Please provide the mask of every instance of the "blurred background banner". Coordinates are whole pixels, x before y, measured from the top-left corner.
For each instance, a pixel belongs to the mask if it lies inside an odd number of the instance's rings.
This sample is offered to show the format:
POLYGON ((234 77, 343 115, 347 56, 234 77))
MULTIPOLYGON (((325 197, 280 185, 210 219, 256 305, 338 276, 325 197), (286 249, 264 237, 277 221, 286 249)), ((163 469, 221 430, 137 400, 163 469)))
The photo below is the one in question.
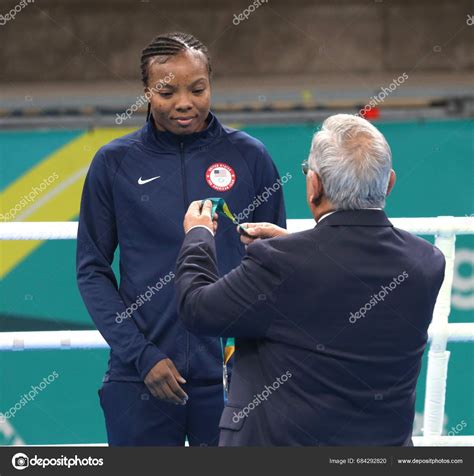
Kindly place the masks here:
MULTIPOLYGON (((373 121, 390 143, 398 182, 386 205, 389 217, 473 216, 474 212, 474 56, 473 51, 474 9, 471 1, 348 0, 334 1, 303 0, 207 1, 53 0, 0 1, 0 121, 1 221, 77 221, 83 182, 93 156, 100 146, 141 126, 145 120, 146 104, 140 79, 139 62, 142 48, 157 34, 170 31, 191 32, 209 47, 214 73, 212 84, 213 109, 224 124, 247 131, 264 142, 282 175, 292 176, 283 187, 289 218, 311 218, 305 200, 300 164, 307 157, 312 136, 326 117, 337 112, 358 113, 373 121)), ((14 416, 0 419, 0 444, 45 444, 106 442, 105 428, 97 394, 106 367, 108 351, 59 351, 0 352, 0 414, 15 408, 14 416)), ((95 329, 77 290, 75 275, 75 241, 0 241, 0 331, 95 329)), ((451 343, 444 434, 474 434, 474 345, 467 343, 451 343)), ((474 236, 461 236, 457 240, 450 322, 474 322, 474 236)), ((419 379, 414 434, 421 434, 426 364, 419 379)))

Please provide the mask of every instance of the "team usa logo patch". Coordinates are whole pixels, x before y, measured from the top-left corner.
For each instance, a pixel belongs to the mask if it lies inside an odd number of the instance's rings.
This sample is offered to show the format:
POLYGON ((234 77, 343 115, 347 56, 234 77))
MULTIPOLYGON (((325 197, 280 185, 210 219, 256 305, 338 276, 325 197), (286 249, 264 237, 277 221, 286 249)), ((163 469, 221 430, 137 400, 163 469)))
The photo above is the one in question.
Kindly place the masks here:
POLYGON ((234 185, 236 180, 236 176, 234 170, 228 165, 224 163, 214 163, 207 169, 206 174, 206 180, 209 186, 215 190, 220 192, 224 192, 230 190, 234 185))

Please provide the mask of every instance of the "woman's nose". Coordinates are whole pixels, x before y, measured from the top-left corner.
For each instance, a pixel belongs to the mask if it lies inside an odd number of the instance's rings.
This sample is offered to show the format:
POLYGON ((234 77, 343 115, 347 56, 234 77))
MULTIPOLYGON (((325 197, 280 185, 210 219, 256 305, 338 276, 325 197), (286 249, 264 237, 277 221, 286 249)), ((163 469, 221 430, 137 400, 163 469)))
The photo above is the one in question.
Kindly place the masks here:
POLYGON ((187 95, 182 95, 177 98, 177 101, 175 105, 176 110, 181 112, 190 110, 192 107, 192 103, 187 95))

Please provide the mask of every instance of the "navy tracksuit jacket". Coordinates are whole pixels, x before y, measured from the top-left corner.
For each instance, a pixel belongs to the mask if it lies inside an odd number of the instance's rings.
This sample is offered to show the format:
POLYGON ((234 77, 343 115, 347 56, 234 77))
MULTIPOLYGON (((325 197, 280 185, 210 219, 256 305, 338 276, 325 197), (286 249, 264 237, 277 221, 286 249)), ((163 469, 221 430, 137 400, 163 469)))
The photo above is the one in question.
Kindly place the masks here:
MULTIPOLYGON (((243 221, 258 222, 263 221, 285 226, 286 222, 281 181, 273 162, 261 142, 243 132, 222 126, 211 112, 209 125, 204 131, 184 136, 158 131, 150 120, 143 128, 111 142, 100 149, 92 161, 83 189, 77 244, 77 278, 80 291, 86 306, 99 331, 111 347, 109 365, 104 381, 142 382, 151 368, 161 359, 170 358, 185 379, 193 381, 222 381, 222 350, 219 338, 196 336, 189 333, 177 317, 174 282, 176 260, 184 237, 183 217, 191 201, 211 197, 224 197, 231 211, 243 221), (111 266, 117 246, 120 251, 120 282, 119 286, 111 266)), ((234 223, 220 216, 216 240, 220 274, 224 275, 240 264, 244 251, 234 223)))

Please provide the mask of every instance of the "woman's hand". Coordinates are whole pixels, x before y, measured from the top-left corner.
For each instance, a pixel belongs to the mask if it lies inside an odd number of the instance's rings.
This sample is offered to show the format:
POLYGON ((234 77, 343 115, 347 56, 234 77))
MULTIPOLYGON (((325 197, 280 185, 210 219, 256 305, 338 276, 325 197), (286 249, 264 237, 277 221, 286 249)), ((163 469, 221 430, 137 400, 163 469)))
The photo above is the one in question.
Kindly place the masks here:
POLYGON ((185 384, 186 381, 180 374, 173 363, 168 357, 158 362, 147 374, 144 382, 153 396, 169 403, 184 405, 188 401, 188 396, 179 384, 185 384))

